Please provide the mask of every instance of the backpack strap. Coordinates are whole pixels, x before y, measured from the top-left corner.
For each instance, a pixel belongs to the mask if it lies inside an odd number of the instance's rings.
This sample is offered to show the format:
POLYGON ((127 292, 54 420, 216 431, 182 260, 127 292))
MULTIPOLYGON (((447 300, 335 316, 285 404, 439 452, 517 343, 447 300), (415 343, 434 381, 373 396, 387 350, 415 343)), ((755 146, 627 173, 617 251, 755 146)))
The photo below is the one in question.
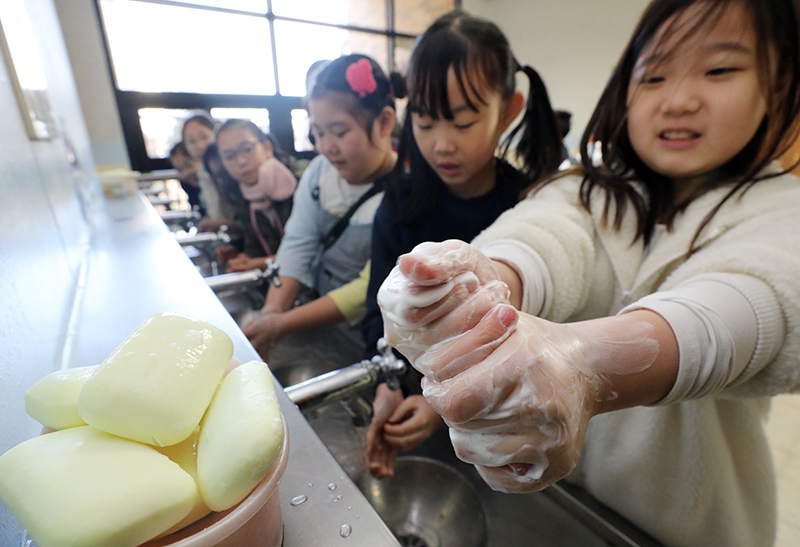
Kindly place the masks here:
POLYGON ((327 234, 322 240, 323 247, 323 251, 327 250, 338 240, 349 224, 350 219, 359 208, 364 203, 369 199, 383 190, 383 181, 380 178, 373 183, 372 187, 359 198, 356 202, 352 204, 343 217, 338 220, 327 234))

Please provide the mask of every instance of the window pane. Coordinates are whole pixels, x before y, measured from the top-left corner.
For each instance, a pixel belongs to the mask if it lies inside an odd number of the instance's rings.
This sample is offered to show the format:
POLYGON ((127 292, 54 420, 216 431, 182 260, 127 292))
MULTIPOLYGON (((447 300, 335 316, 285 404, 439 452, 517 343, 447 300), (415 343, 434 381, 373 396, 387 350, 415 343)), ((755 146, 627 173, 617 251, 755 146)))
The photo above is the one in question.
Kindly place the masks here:
POLYGON ((311 142, 309 137, 310 131, 310 121, 307 110, 303 109, 293 109, 291 113, 294 141, 294 148, 296 152, 309 151, 315 150, 311 142))
POLYGON ((172 0, 184 4, 213 7, 217 7, 240 11, 263 14, 267 14, 267 5, 266 0, 172 0))
POLYGON ((394 70, 404 75, 408 73, 408 67, 415 40, 410 38, 397 37, 395 38, 394 61, 394 70))
POLYGON ((210 111, 212 118, 221 122, 231 119, 247 119, 253 122, 265 133, 269 133, 270 129, 269 111, 264 108, 212 108, 210 111))
POLYGON ((310 21, 341 25, 348 25, 380 30, 387 30, 386 0, 306 0, 302 1, 292 0, 272 0, 272 6, 274 15, 310 21))
POLYGON ((394 24, 396 32, 417 35, 423 32, 441 15, 454 9, 454 4, 453 0, 394 0, 394 24))
POLYGON ((181 140, 181 133, 184 121, 192 116, 207 113, 200 110, 153 108, 143 108, 138 110, 140 124, 144 138, 147 156, 154 159, 168 157, 171 148, 181 140))
POLYGON ((123 0, 101 0, 102 13, 118 86, 120 90, 147 92, 185 92, 231 94, 275 94, 275 89, 268 22, 267 18, 123 0))
POLYGON ((273 13, 277 16, 287 17, 304 20, 322 22, 334 24, 347 24, 348 16, 348 0, 308 0, 300 2, 296 0, 273 0, 272 5, 273 13))
POLYGON ((385 36, 316 25, 275 20, 276 49, 278 62, 278 72, 281 94, 287 96, 306 96, 305 83, 306 72, 315 61, 322 59, 332 59, 344 54, 359 53, 372 56, 385 71, 388 63, 388 44, 385 36))

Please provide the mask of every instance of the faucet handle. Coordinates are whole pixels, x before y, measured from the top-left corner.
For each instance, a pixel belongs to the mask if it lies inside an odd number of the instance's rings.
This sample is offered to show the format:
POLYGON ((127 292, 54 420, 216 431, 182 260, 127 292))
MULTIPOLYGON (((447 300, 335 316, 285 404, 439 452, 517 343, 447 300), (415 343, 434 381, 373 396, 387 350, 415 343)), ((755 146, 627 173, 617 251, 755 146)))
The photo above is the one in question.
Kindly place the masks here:
POLYGON ((262 276, 267 280, 267 283, 272 283, 276 287, 280 287, 281 285, 279 270, 279 265, 271 258, 266 258, 265 262, 266 266, 266 269, 262 276))
POLYGON ((377 343, 377 348, 380 354, 373 357, 371 361, 378 366, 380 372, 386 379, 386 384, 388 388, 396 392, 400 387, 399 377, 405 375, 406 371, 406 364, 404 360, 397 358, 388 342, 382 336, 377 343))
POLYGON ((231 242, 231 238, 228 232, 228 225, 222 225, 219 229, 216 235, 217 237, 217 241, 219 241, 226 244, 231 242))

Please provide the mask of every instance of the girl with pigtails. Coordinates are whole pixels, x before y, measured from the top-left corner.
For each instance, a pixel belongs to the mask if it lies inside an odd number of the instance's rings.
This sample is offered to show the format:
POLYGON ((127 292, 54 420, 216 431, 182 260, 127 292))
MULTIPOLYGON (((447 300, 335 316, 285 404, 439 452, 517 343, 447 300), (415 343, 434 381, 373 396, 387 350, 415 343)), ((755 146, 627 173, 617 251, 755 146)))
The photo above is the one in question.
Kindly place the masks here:
MULTIPOLYGON (((520 199, 521 194, 535 179, 555 173, 562 160, 558 127, 543 81, 532 67, 519 65, 503 32, 493 23, 458 10, 440 17, 420 36, 412 52, 407 79, 409 100, 397 165, 398 176, 393 179, 374 220, 366 319, 363 326, 369 356, 377 352, 376 345, 385 330, 376 299, 378 289, 401 255, 410 251, 420 242, 458 239, 469 242, 520 199), (516 86, 516 76, 522 72, 529 83, 527 100, 516 86), (521 121, 507 134, 514 120, 524 111, 521 121), (507 157, 513 145, 515 157, 507 157)), ((379 477, 392 476, 396 452, 414 448, 434 433, 443 421, 417 393, 407 397, 381 383, 376 391, 374 417, 368 433, 367 454, 369 472, 379 477)))

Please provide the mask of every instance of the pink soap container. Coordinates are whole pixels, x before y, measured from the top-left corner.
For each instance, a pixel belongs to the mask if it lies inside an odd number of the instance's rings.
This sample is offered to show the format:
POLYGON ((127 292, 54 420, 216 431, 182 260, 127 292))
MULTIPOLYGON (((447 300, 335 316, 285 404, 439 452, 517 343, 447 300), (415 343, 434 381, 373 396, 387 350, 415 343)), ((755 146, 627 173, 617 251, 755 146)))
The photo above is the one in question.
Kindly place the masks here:
POLYGON ((284 419, 284 442, 280 455, 266 476, 250 494, 247 498, 232 508, 221 512, 213 512, 199 520, 180 530, 162 538, 144 543, 141 547, 280 547, 283 540, 283 527, 278 486, 288 462, 289 450, 289 442, 288 429, 284 419))

